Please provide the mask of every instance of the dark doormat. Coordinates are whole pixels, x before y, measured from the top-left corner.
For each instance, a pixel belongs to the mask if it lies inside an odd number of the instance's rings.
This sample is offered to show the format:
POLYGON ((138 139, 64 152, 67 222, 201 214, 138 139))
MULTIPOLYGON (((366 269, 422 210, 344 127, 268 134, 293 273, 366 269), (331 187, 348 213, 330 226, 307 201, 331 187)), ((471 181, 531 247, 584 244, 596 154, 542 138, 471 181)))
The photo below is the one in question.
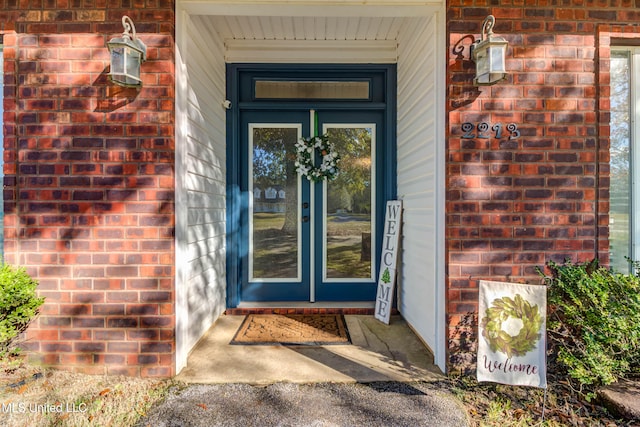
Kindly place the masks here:
POLYGON ((317 345, 350 344, 350 340, 344 317, 340 315, 289 315, 267 314, 248 314, 230 344, 249 345, 272 345, 276 344, 287 345, 317 345))

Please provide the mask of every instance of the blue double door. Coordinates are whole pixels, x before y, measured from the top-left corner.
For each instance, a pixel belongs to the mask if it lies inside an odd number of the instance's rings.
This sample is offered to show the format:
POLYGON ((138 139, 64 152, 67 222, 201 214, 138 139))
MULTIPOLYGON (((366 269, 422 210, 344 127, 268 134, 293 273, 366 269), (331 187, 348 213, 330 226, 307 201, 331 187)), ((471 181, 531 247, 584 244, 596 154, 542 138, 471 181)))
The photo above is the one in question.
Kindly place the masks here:
MULTIPOLYGON (((372 67, 302 66, 295 70, 295 79, 291 79, 291 71, 272 66, 233 65, 228 68, 229 81, 228 92, 235 107, 229 112, 227 175, 227 258, 228 303, 231 308, 245 302, 285 302, 374 301, 376 288, 385 202, 395 196, 395 150, 394 103, 389 94, 395 86, 395 67, 385 65, 372 67), (340 159, 336 176, 332 179, 312 180, 297 167, 299 142, 315 135, 326 135, 340 159)), ((322 165, 321 153, 315 153, 315 167, 322 165)))
MULTIPOLYGON (((311 110, 243 111, 241 117, 242 162, 246 166, 241 181, 241 192, 246 195, 246 208, 242 214, 241 240, 247 252, 241 265, 241 296, 244 301, 370 301, 375 297, 377 236, 383 196, 378 185, 384 179, 383 166, 378 161, 378 147, 383 139, 383 113, 372 111, 311 110), (312 180, 297 167, 301 145, 296 143, 313 135, 326 135, 334 148, 332 152, 339 156, 338 172, 333 179, 312 180)), ((314 151, 314 167, 322 167, 322 156, 314 151)))

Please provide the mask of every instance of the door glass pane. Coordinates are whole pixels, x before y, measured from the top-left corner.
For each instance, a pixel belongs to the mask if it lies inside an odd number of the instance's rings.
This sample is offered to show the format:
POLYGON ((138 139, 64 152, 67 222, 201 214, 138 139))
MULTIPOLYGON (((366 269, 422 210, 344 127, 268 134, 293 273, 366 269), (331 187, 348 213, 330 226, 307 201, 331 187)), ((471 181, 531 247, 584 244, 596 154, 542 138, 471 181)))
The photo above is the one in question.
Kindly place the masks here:
POLYGON ((295 168, 295 143, 300 138, 301 130, 299 125, 250 125, 249 182, 249 189, 253 204, 250 210, 250 245, 249 263, 250 279, 281 279, 300 280, 301 265, 300 260, 299 194, 300 180, 295 168))
POLYGON ((367 100, 370 98, 369 81, 278 81, 258 80, 255 84, 255 99, 342 99, 367 100))
POLYGON ((373 280, 373 242, 372 238, 375 234, 372 228, 375 202, 374 197, 374 175, 372 156, 375 143, 375 125, 326 125, 325 130, 340 156, 339 173, 335 180, 325 183, 324 206, 324 279, 356 279, 373 280))
POLYGON ((611 176, 610 189, 610 266, 614 269, 621 272, 629 271, 629 264, 625 258, 631 256, 631 176, 631 103, 630 96, 631 92, 630 83, 630 58, 627 52, 612 52, 611 63, 611 121, 610 172, 611 176))

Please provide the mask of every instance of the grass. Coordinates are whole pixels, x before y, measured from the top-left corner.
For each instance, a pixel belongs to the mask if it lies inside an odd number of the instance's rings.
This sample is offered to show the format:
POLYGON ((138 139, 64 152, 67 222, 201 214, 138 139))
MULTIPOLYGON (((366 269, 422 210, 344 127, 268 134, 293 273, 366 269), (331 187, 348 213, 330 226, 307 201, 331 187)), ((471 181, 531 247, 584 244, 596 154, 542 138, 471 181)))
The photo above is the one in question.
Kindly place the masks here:
POLYGON ((281 229, 284 224, 285 218, 284 213, 253 213, 254 228, 257 230, 274 228, 272 229, 281 229))
POLYGON ((370 278, 371 274, 371 261, 361 261, 361 245, 357 243, 353 245, 342 245, 338 244, 330 244, 327 249, 327 262, 328 274, 330 278, 370 278))
POLYGON ((83 426, 132 426, 147 412, 153 404, 163 399, 174 382, 170 380, 145 379, 114 376, 100 376, 79 374, 58 370, 47 369, 22 363, 9 363, 5 361, 0 363, 0 414, 1 424, 6 427, 83 426))
POLYGON ((371 233, 371 228, 370 215, 366 214, 350 214, 346 216, 338 214, 332 214, 327 217, 328 235, 360 235, 364 232, 371 233))
MULTIPOLYGON (((254 218, 254 239, 253 258, 254 277, 269 278, 283 277, 287 278, 296 277, 297 273, 297 236, 293 234, 288 234, 281 231, 284 224, 284 213, 255 213, 254 218)), ((328 218, 327 265, 328 273, 330 278, 370 278, 371 260, 362 260, 362 233, 369 232, 370 228, 369 215, 354 214, 347 216, 332 215, 328 218)))
MULTIPOLYGON (((173 380, 161 380, 76 374, 64 371, 45 369, 24 364, 0 364, 0 418, 2 426, 10 427, 79 426, 133 426, 146 414, 154 404, 164 399, 171 387, 183 387, 173 380), (42 410, 43 405, 54 410, 46 411, 42 410), (40 405, 39 409, 30 408, 29 405, 40 405)), ((590 427, 631 427, 638 423, 618 420, 597 404, 581 401, 562 379, 550 378, 543 421, 544 390, 530 387, 519 387, 490 383, 478 383, 472 376, 452 376, 438 385, 450 391, 460 400, 467 411, 472 427, 528 427, 532 426, 551 427, 567 426, 590 427)))

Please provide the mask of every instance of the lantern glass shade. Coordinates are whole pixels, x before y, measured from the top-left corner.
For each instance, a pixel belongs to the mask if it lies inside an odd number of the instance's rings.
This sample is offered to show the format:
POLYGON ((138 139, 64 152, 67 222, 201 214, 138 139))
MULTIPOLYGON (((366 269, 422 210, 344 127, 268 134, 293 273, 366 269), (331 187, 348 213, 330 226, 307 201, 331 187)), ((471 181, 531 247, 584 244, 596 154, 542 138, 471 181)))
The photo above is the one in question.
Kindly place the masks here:
POLYGON ((139 40, 133 40, 126 38, 115 38, 107 43, 110 53, 110 69, 109 78, 115 83, 123 86, 132 87, 142 86, 142 81, 140 77, 140 70, 141 64, 144 60, 146 47, 144 45, 140 46, 139 40))
POLYGON ((508 42, 500 37, 494 37, 490 36, 475 46, 473 51, 473 55, 476 65, 476 74, 474 81, 474 85, 492 85, 506 78, 505 58, 506 54, 506 50, 508 42))
POLYGON ((141 63, 146 60, 146 53, 147 47, 142 41, 137 38, 134 23, 126 14, 122 19, 124 30, 121 37, 117 37, 110 40, 107 44, 110 54, 110 71, 108 75, 113 82, 119 85, 129 87, 140 87, 142 83, 140 71, 141 63))

